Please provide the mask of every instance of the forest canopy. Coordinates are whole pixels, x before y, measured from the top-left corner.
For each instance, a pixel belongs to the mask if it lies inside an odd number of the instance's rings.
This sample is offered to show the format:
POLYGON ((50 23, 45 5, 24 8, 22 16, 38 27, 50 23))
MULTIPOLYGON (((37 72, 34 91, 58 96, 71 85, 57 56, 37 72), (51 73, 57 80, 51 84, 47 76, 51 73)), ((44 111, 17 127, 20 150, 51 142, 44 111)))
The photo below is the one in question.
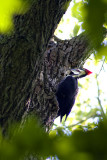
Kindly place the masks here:
MULTIPOLYGON (((64 120, 61 127, 54 125, 48 134, 43 128, 35 117, 31 116, 27 118, 24 124, 16 123, 10 125, 6 136, 2 136, 2 128, 0 134, 0 159, 6 160, 30 159, 34 159, 35 156, 38 159, 53 159, 76 160, 80 159, 87 160, 96 160, 100 159, 105 160, 107 159, 107 144, 106 140, 107 130, 107 118, 106 120, 107 113, 107 106, 105 107, 106 111, 104 111, 102 106, 100 106, 100 100, 98 96, 100 109, 96 107, 86 114, 86 112, 78 111, 77 109, 77 118, 79 123, 73 124, 66 126, 64 120), (85 124, 85 119, 81 119, 81 117, 92 118, 98 117, 97 123, 93 123, 85 124)), ((81 24, 76 24, 73 31, 74 37, 76 37, 81 26, 83 31, 85 31, 94 50, 93 52, 96 59, 102 61, 104 58, 106 63, 107 53, 107 48, 106 43, 107 39, 106 35, 107 35, 107 0, 86 0, 78 2, 73 1, 73 6, 71 10, 71 16, 76 17, 81 24)), ((27 14, 29 10, 32 3, 39 0, 8 0, 6 1, 2 0, 0 3, 0 31, 1 35, 5 35, 10 36, 14 33, 15 29, 14 22, 14 17, 18 15, 22 15, 27 14)), ((82 105, 90 107, 90 99, 84 101, 82 105)), ((81 102, 78 101, 77 105, 78 109, 81 105, 81 102)), ((96 83, 99 88, 99 83, 96 75, 96 83)), ((68 2, 63 8, 65 11, 68 5, 68 2)), ((21 43, 23 44, 24 39, 22 35, 21 43)), ((78 84, 80 88, 83 88, 83 85, 78 84)), ((68 118, 68 122, 71 121, 72 123, 72 119, 68 118)), ((100 90, 98 87, 98 93, 100 96, 100 90)), ((87 78, 87 84, 89 81, 87 78)))

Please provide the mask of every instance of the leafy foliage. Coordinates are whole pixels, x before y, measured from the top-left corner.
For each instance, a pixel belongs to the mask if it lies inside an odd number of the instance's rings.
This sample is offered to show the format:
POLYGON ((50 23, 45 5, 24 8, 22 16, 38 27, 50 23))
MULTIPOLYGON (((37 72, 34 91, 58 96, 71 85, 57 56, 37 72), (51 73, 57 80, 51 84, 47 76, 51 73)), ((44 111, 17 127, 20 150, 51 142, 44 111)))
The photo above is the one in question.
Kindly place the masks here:
POLYGON ((40 156, 44 158, 57 155, 58 159, 69 160, 73 159, 77 160, 81 158, 81 159, 90 160, 96 160, 100 159, 105 160, 107 157, 107 151, 106 153, 107 143, 106 139, 107 131, 107 120, 100 122, 99 126, 95 129, 90 131, 79 130, 75 130, 71 135, 65 135, 60 129, 55 132, 55 131, 51 132, 50 136, 40 127, 33 117, 30 117, 26 122, 22 128, 19 127, 19 125, 16 125, 9 130, 9 136, 8 138, 4 138, 1 133, 0 138, 0 159, 3 160, 14 160, 25 159, 23 158, 27 155, 33 155, 39 159, 40 156))
POLYGON ((104 56, 106 57, 107 55, 107 48, 105 46, 105 42, 102 46, 103 39, 104 41, 105 36, 107 33, 107 1, 101 0, 88 0, 86 1, 82 1, 74 4, 74 6, 72 8, 72 16, 78 19, 79 22, 82 22, 82 27, 87 33, 90 40, 91 45, 98 51, 98 54, 95 56, 100 59, 104 56))
MULTIPOLYGON (((82 105, 83 109, 84 107, 84 112, 80 110, 81 102, 79 98, 78 99, 77 108, 75 120, 77 122, 73 123, 73 117, 68 118, 69 127, 65 127, 65 123, 64 121, 62 127, 57 128, 51 131, 49 135, 45 132, 33 117, 30 117, 22 127, 18 124, 13 125, 15 126, 10 126, 8 137, 4 137, 0 131, 0 160, 16 160, 23 159, 27 156, 33 155, 38 158, 38 159, 42 157, 44 158, 56 155, 59 159, 68 160, 72 160, 70 159, 76 160, 80 159, 87 160, 96 160, 100 159, 105 160, 107 159, 107 154, 106 150, 107 146, 107 142, 106 138, 107 132, 107 120, 102 121, 101 120, 103 117, 101 106, 99 108, 99 104, 91 109, 90 103, 90 99, 85 99, 82 105), (101 121, 99 126, 95 123, 84 123, 90 118, 97 118, 101 121), (88 114, 85 110, 89 109, 88 114)), ((107 4, 106 0, 99 1, 95 0, 86 1, 88 2, 84 4, 83 2, 79 3, 75 3, 72 12, 72 16, 76 17, 80 21, 78 22, 83 22, 83 29, 85 29, 90 36, 91 42, 93 39, 93 44, 95 48, 99 48, 101 43, 103 39, 103 24, 106 28, 107 22, 107 4)), ((24 14, 29 8, 28 1, 15 0, 7 1, 1 1, 0 7, 0 32, 5 33, 7 32, 7 30, 13 27, 12 18, 13 14, 24 14), (6 22, 5 20, 6 17, 6 22)), ((102 46, 96 56, 97 58, 101 58, 106 55, 107 51, 107 47, 102 46)), ((74 28, 73 35, 76 36, 79 30, 80 26, 77 24, 74 28)), ((107 104, 106 107, 106 114, 107 112, 107 104)), ((61 29, 60 32, 64 32, 61 29)))
POLYGON ((30 0, 1 0, 0 3, 0 32, 2 33, 6 33, 10 31, 12 31, 13 27, 14 27, 13 24, 13 15, 24 14, 27 10, 28 12, 28 10, 30 6, 30 0))

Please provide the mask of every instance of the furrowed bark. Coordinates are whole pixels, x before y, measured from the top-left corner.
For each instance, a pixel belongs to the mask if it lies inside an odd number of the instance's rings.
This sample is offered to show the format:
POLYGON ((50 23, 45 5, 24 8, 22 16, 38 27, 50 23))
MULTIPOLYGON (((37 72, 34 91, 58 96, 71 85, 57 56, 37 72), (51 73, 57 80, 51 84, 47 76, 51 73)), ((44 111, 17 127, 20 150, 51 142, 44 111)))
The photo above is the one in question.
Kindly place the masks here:
POLYGON ((67 75, 70 73, 70 69, 72 68, 79 67, 83 67, 83 63, 84 64, 86 59, 90 56, 91 52, 90 52, 92 48, 91 49, 88 43, 87 37, 84 32, 80 35, 75 37, 70 40, 59 40, 58 38, 54 37, 54 41, 50 41, 48 45, 47 49, 44 55, 44 60, 42 64, 42 69, 39 78, 35 81, 33 82, 34 90, 33 95, 32 93, 31 97, 28 102, 28 108, 27 112, 30 113, 36 113, 37 116, 38 114, 40 118, 42 123, 46 126, 50 128, 53 123, 54 120, 57 116, 58 109, 58 105, 56 99, 55 94, 58 83, 67 75))
POLYGON ((65 11, 64 7, 68 0, 55 0, 51 1, 51 0, 42 1, 38 0, 34 0, 29 11, 24 15, 17 16, 16 15, 14 19, 15 29, 14 33, 10 36, 5 36, 1 35, 0 38, 0 126, 3 128, 7 128, 7 126, 15 121, 20 121, 23 115, 27 108, 26 104, 29 98, 29 97, 33 90, 33 87, 32 82, 37 79, 38 76, 41 70, 41 67, 45 50, 48 43, 55 30, 56 27, 65 11), (50 17, 51 14, 51 19, 50 17))
POLYGON ((22 117, 26 117, 25 115, 33 114, 39 117, 42 124, 50 128, 57 114, 58 107, 55 95, 56 87, 59 82, 65 75, 67 70, 74 67, 78 67, 83 65, 85 61, 89 56, 90 47, 88 46, 87 39, 85 35, 80 35, 69 40, 62 41, 57 39, 56 43, 49 41, 53 34, 62 16, 65 12, 65 6, 70 1, 66 0, 45 0, 47 1, 34 0, 29 11, 25 15, 15 16, 14 20, 15 28, 14 33, 10 36, 0 36, 0 125, 4 132, 10 124, 14 122, 21 121, 22 117))

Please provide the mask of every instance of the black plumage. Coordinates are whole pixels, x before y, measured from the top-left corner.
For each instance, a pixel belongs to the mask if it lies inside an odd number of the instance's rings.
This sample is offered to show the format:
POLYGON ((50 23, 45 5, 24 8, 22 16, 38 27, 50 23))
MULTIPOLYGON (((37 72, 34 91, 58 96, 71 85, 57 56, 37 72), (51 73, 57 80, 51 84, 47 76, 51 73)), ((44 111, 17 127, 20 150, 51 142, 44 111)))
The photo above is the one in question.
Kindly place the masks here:
POLYGON ((59 104, 59 107, 58 116, 60 116, 62 122, 62 118, 65 114, 66 115, 66 119, 69 114, 75 102, 75 98, 77 94, 78 90, 78 84, 77 79, 71 76, 67 76, 58 86, 58 88, 56 94, 57 100, 59 104))
POLYGON ((79 70, 81 69, 73 69, 70 74, 70 75, 63 79, 59 84, 56 92, 56 96, 59 106, 58 116, 60 116, 61 122, 64 115, 66 115, 66 119, 69 114, 75 102, 75 99, 78 92, 78 78, 85 77, 85 76, 90 74, 93 73, 86 69, 79 70))

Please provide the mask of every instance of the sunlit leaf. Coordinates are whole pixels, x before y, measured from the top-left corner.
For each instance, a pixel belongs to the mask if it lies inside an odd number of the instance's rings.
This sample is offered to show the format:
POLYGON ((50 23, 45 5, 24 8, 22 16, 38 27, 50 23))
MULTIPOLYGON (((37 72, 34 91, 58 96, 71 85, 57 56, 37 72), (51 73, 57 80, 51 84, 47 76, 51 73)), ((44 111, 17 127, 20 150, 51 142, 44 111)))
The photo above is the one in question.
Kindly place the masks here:
POLYGON ((79 3, 75 3, 71 10, 71 16, 73 16, 73 17, 78 19, 80 23, 81 22, 82 22, 84 18, 82 14, 83 4, 82 2, 77 2, 79 3))
POLYGON ((84 21, 83 26, 82 24, 83 27, 87 32, 88 33, 91 40, 92 44, 96 49, 100 47, 100 45, 104 38, 104 29, 103 24, 104 24, 106 20, 105 19, 105 15, 107 12, 107 4, 102 0, 96 1, 98 0, 89 0, 89 2, 88 3, 84 5, 84 9, 86 12, 87 13, 84 21))
POLYGON ((77 24, 76 24, 73 30, 73 35, 76 36, 77 36, 78 32, 80 28, 81 27, 77 24))
POLYGON ((107 46, 102 46, 104 47, 101 47, 99 51, 95 54, 95 58, 98 59, 103 59, 104 55, 105 56, 105 60, 107 63, 107 46))
POLYGON ((82 28, 86 31, 88 35, 90 40, 90 44, 96 49, 100 48, 100 46, 104 38, 104 33, 107 32, 105 28, 104 29, 104 25, 106 28, 107 22, 107 4, 105 0, 88 0, 87 4, 85 1, 84 3, 82 2, 75 3, 73 7, 72 8, 72 16, 78 19, 79 22, 83 22, 82 24, 82 28))
POLYGON ((30 6, 29 2, 31 1, 28 0, 1 0, 0 3, 0 31, 1 33, 5 33, 10 31, 12 30, 14 25, 13 24, 13 15, 18 14, 23 14, 28 10, 30 6))

